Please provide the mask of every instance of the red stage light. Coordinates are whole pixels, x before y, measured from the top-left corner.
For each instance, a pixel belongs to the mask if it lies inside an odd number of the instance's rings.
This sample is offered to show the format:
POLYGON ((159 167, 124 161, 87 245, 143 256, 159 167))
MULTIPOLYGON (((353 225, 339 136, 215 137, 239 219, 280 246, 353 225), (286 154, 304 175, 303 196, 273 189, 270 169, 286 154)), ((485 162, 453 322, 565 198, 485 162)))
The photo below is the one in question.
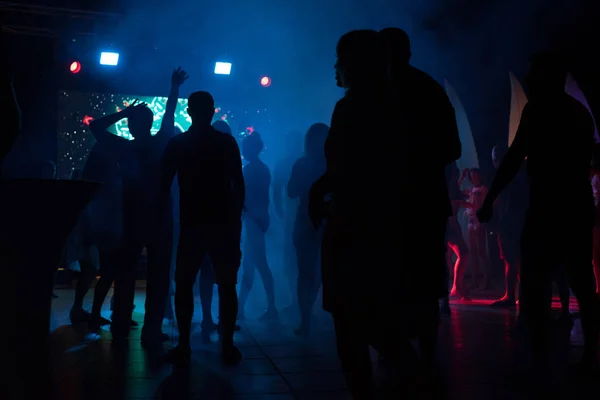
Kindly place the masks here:
POLYGON ((269 76, 266 76, 262 77, 260 82, 263 87, 269 87, 271 84, 272 83, 271 78, 267 77, 269 76))
POLYGON ((81 70, 81 64, 77 61, 75 61, 71 63, 70 68, 70 72, 74 74, 76 74, 80 72, 81 70))

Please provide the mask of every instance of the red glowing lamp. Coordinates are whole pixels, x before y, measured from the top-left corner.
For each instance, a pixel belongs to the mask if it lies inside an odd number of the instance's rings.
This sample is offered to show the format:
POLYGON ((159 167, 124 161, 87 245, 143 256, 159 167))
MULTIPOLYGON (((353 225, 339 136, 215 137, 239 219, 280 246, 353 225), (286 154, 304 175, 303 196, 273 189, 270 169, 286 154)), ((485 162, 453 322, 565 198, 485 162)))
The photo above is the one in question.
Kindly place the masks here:
POLYGON ((70 72, 74 74, 76 74, 80 72, 81 70, 81 63, 77 62, 79 61, 75 61, 70 64, 70 72))
POLYGON ((269 87, 271 85, 272 81, 268 76, 265 76, 261 78, 260 83, 263 87, 269 87))

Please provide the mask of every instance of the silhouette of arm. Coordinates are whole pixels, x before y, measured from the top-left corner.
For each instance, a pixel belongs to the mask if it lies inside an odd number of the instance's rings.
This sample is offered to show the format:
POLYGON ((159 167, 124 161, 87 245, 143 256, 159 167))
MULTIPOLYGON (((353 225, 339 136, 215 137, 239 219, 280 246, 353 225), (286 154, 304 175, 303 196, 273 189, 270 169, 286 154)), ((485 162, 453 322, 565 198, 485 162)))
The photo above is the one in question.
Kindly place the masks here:
POLYGON ((239 147, 237 143, 233 137, 227 135, 225 136, 229 142, 228 157, 227 156, 228 168, 230 172, 232 187, 233 193, 234 191, 236 212, 239 211, 240 217, 245 207, 244 207, 246 192, 246 187, 243 173, 243 169, 239 147))
POLYGON ((293 166, 289 181, 287 187, 287 194, 290 199, 295 199, 301 196, 303 190, 302 173, 299 164, 299 159, 293 166))
POLYGON ((170 93, 167 100, 165 113, 164 114, 162 120, 159 134, 171 137, 174 133, 175 121, 175 113, 179 95, 179 88, 172 86, 170 93))
POLYGON ((494 202, 502 192, 517 175, 527 155, 527 146, 529 131, 528 127, 531 113, 530 105, 528 104, 524 108, 518 129, 514 140, 507 153, 501 162, 497 170, 496 175, 486 197, 486 202, 494 202))
POLYGON ((122 146, 129 141, 128 140, 108 132, 108 128, 123 119, 128 117, 128 112, 129 108, 126 108, 125 110, 96 119, 90 122, 89 127, 96 141, 108 143, 109 145, 122 146))
POLYGON ((167 100, 165 113, 161 123, 160 133, 170 137, 174 135, 175 115, 180 91, 179 90, 181 86, 188 78, 188 74, 179 67, 179 68, 174 71, 172 75, 170 92, 167 100))

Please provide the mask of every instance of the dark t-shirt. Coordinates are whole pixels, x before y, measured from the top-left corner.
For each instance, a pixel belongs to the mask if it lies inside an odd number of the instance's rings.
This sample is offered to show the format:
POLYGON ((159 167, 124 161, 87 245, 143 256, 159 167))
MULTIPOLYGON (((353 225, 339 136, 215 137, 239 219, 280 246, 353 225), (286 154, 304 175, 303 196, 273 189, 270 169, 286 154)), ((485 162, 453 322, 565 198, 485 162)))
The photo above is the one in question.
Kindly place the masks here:
POLYGON ((233 137, 217 131, 212 127, 205 131, 192 130, 172 138, 168 144, 163 162, 166 168, 170 168, 176 170, 179 186, 180 212, 180 224, 182 228, 193 227, 204 224, 239 223, 241 216, 241 206, 234 190, 234 180, 241 179, 243 183, 241 158, 237 143, 233 137))

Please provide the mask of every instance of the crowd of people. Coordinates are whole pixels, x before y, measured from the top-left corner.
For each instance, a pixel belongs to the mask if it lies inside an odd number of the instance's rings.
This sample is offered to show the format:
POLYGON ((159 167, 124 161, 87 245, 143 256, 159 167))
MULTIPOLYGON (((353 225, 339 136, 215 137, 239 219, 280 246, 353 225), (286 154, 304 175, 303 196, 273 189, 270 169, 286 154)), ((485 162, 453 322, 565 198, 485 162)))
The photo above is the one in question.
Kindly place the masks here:
MULTIPOLYGON (((461 147, 454 110, 443 88, 432 77, 410 65, 410 37, 398 28, 358 30, 343 35, 336 46, 335 81, 346 92, 336 105, 329 125, 314 123, 305 134, 304 155, 286 164, 285 195, 299 201, 292 223, 287 224, 298 267, 295 292, 301 320, 296 333, 304 336, 310 331, 313 307, 322 286, 323 308, 333 316, 340 362, 354 399, 369 399, 375 389, 369 347, 388 360, 411 357, 427 372, 434 367, 440 306, 447 310, 449 296, 470 298, 464 277, 470 257, 473 282, 485 289, 492 278, 486 254, 486 222, 497 226, 501 258, 505 261, 506 291, 496 306, 514 306, 520 277, 520 318, 529 332, 535 371, 545 372, 550 364, 548 340, 551 285, 555 280, 568 298, 570 287, 579 303, 585 346, 581 367, 584 372, 598 367, 599 306, 592 257, 598 261, 598 212, 590 179, 599 173, 594 155, 594 121, 584 106, 563 92, 567 73, 564 61, 555 52, 534 55, 526 80, 531 95, 512 146, 495 146, 492 156, 497 172, 488 188, 480 170, 458 170, 461 147), (458 220, 459 209, 467 210, 467 241, 458 220), (455 253, 453 281, 449 290, 448 260, 455 253), (555 181, 570 182, 568 191, 555 191, 555 181), (408 343, 418 338, 418 352, 408 343)), ((271 172, 259 156, 265 145, 259 133, 253 132, 241 142, 241 150, 224 122, 211 124, 215 109, 213 97, 203 90, 190 94, 187 111, 193 122, 187 133, 178 132, 173 121, 179 90, 189 76, 180 68, 173 72, 171 90, 159 133, 150 135, 154 116, 145 104, 135 102, 122 111, 90 122, 96 142, 82 171, 74 171, 74 178, 106 182, 82 216, 71 239, 82 252, 70 258, 79 262, 81 273, 71 314, 73 323, 86 321, 93 330, 109 323, 114 340, 126 339, 131 329, 137 261, 144 247, 147 252, 147 287, 142 342, 146 348, 160 348, 168 336, 161 331, 174 273, 176 318, 179 329, 179 344, 168 354, 173 363, 187 365, 191 357, 190 334, 194 307, 193 288, 199 271, 203 318, 202 329, 220 331, 222 362, 233 366, 243 359, 233 340, 237 320, 242 320, 256 271, 261 276, 268 307, 261 320, 277 320, 274 280, 267 258, 265 235, 270 226, 271 172), (109 133, 107 128, 126 117, 133 141, 109 133), (115 284, 112 322, 102 318, 100 312, 111 285, 115 284), (91 314, 83 310, 83 299, 97 273, 102 277, 96 286, 91 314), (211 314, 213 284, 218 286, 219 320, 215 323, 211 314), (174 271, 172 267, 174 225, 179 231, 174 271), (240 266, 243 270, 239 298, 236 288, 240 266), (111 183, 117 175, 122 183, 118 191, 111 183)), ((274 184, 283 180, 275 173, 274 184)))

